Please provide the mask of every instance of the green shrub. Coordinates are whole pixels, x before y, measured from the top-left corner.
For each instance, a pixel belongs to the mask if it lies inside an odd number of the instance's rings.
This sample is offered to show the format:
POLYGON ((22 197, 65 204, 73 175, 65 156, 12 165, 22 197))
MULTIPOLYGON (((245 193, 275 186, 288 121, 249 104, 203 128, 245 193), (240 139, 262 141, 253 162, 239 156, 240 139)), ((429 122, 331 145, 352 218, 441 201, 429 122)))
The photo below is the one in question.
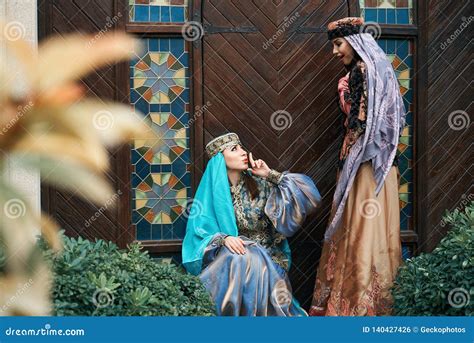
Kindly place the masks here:
POLYGON ((400 269, 392 290, 394 298, 394 315, 407 316, 436 316, 440 315, 453 316, 469 316, 474 315, 474 202, 470 202, 464 211, 455 210, 445 215, 443 219, 443 223, 448 223, 452 228, 446 236, 432 253, 424 253, 417 257, 409 259, 400 269))
POLYGON ((215 315, 215 307, 209 295, 200 281, 197 277, 186 274, 173 265, 157 263, 150 258, 147 253, 142 251, 138 243, 131 244, 128 250, 119 250, 115 244, 101 240, 93 242, 80 238, 76 239, 64 237, 64 250, 60 253, 55 253, 46 247, 45 241, 40 241, 44 254, 52 265, 54 276, 53 294, 54 315, 60 315, 103 316, 101 315, 140 316, 154 315, 163 316, 210 316, 215 315))

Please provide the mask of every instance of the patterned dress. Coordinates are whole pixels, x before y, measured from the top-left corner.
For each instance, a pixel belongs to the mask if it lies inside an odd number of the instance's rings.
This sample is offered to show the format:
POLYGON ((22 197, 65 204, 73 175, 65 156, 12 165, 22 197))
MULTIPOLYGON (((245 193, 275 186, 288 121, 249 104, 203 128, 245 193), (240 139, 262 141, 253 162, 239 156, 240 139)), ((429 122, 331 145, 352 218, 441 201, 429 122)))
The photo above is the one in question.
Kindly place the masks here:
POLYGON ((232 253, 224 244, 225 234, 217 233, 206 248, 203 261, 203 270, 199 276, 215 302, 218 315, 239 316, 308 316, 292 295, 292 290, 287 274, 290 264, 290 257, 287 237, 293 235, 303 222, 306 216, 316 208, 320 201, 320 195, 311 179, 305 175, 288 173, 281 174, 273 171, 268 179, 253 177, 258 186, 258 195, 252 200, 242 177, 236 186, 230 186, 239 236, 244 242, 246 251, 244 255, 232 253))
POLYGON ((262 178, 255 177, 259 190, 259 194, 255 199, 251 199, 249 192, 246 190, 243 179, 235 186, 231 186, 231 193, 236 216, 237 224, 240 236, 244 236, 250 240, 256 242, 267 249, 273 261, 286 270, 288 270, 288 260, 283 251, 282 244, 286 240, 285 236, 277 231, 265 213, 266 200, 270 197, 271 190, 278 184, 279 176, 272 181, 268 181, 262 178))
MULTIPOLYGON (((401 255, 399 204, 398 200, 399 174, 396 160, 394 162, 379 194, 375 196, 376 185, 370 160, 360 166, 347 200, 341 225, 329 241, 325 242, 317 271, 316 284, 311 308, 309 314, 313 316, 344 316, 387 315, 391 313, 392 298, 390 291, 399 266, 402 262, 401 255)), ((351 106, 348 82, 348 75, 340 79, 338 87, 339 99, 344 116, 344 135, 340 151, 337 179, 353 144, 365 134, 366 102, 367 96, 365 79, 361 98, 359 111, 351 111, 351 106), (357 116, 350 116, 353 112, 357 116)), ((330 223, 336 211, 333 206, 329 220, 330 223)), ((365 66, 362 61, 359 66, 364 74, 365 66)))

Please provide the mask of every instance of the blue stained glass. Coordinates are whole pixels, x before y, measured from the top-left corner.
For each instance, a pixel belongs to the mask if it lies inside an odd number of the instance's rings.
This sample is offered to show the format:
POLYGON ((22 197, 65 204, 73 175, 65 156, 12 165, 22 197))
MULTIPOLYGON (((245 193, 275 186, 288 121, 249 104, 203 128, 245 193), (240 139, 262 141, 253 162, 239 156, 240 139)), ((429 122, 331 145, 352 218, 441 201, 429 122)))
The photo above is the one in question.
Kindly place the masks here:
POLYGON ((154 52, 159 51, 159 40, 155 39, 150 39, 148 42, 150 52, 154 52))
POLYGON ((182 7, 172 7, 171 10, 171 16, 172 22, 184 22, 185 9, 182 7))
POLYGON ((162 22, 167 23, 171 22, 174 23, 184 23, 187 19, 187 13, 188 1, 186 0, 177 1, 165 0, 160 1, 160 4, 154 3, 150 4, 149 1, 141 1, 137 4, 135 0, 129 0, 129 22, 147 22, 158 23, 162 22))
POLYGON ((184 237, 186 229, 186 225, 187 221, 182 217, 179 217, 175 223, 174 232, 174 237, 172 238, 176 239, 179 238, 184 237))
POLYGON ((169 225, 162 225, 163 235, 162 239, 173 239, 173 228, 169 225))
POLYGON ((181 178, 186 172, 186 165, 183 160, 178 159, 173 165, 172 169, 173 171, 173 173, 176 177, 181 178))
POLYGON ((171 21, 170 12, 170 8, 166 6, 163 6, 161 9, 161 22, 169 22, 171 21))
POLYGON ((141 155, 134 149, 132 149, 131 156, 131 160, 132 164, 136 164, 141 157, 141 155))
POLYGON ((396 11, 393 9, 388 9, 387 12, 387 23, 390 24, 396 24, 396 11))
POLYGON ((385 52, 388 54, 395 54, 396 52, 396 41, 394 40, 387 40, 386 43, 386 48, 385 52))
POLYGON ((413 1, 400 1, 396 0, 390 1, 373 1, 369 2, 365 0, 359 0, 361 14, 367 22, 377 22, 381 24, 393 24, 402 25, 413 24, 413 16, 414 14, 413 1))
POLYGON ((412 136, 413 114, 409 111, 413 100, 412 78, 413 70, 413 59, 410 53, 410 47, 411 41, 398 39, 381 39, 377 41, 381 47, 386 53, 392 64, 396 73, 403 85, 401 88, 403 99, 407 112, 406 120, 408 127, 408 135, 403 137, 404 139, 401 147, 402 151, 399 151, 399 167, 401 175, 408 182, 400 184, 400 188, 404 190, 400 192, 400 204, 401 202, 400 216, 401 230, 408 230, 412 228, 413 205, 412 207, 413 191, 412 183, 413 181, 413 172, 411 162, 413 158, 413 141, 412 136))
POLYGON ((140 112, 145 114, 149 112, 149 103, 145 100, 142 98, 140 98, 135 104, 135 108, 139 110, 140 112))
POLYGON ((139 187, 138 186, 141 182, 142 180, 136 175, 138 174, 132 174, 131 184, 133 188, 139 187))
POLYGON ((405 59, 408 55, 408 47, 409 41, 407 40, 403 41, 401 41, 401 43, 397 45, 396 54, 401 58, 399 59, 405 60, 405 59))
POLYGON ((174 111, 172 111, 171 106, 168 104, 161 104, 160 106, 160 110, 158 111, 163 112, 173 112, 174 114, 174 111))
POLYGON ((403 246, 402 249, 402 255, 403 259, 407 259, 412 257, 412 255, 411 251, 408 246, 403 246))
POLYGON ((159 22, 160 20, 160 6, 151 6, 150 11, 150 21, 153 22, 159 22))
POLYGON ((378 9, 377 21, 378 23, 383 24, 387 23, 386 18, 386 10, 384 9, 380 9, 379 11, 378 9))
POLYGON ((191 174, 189 173, 187 173, 183 176, 182 181, 183 183, 188 185, 191 184, 191 174))
POLYGON ((162 172, 171 172, 171 165, 162 165, 161 168, 162 168, 162 172))
POLYGON ((375 9, 366 9, 365 12, 365 21, 368 22, 377 22, 377 10, 375 9))
POLYGON ((162 166, 160 165, 151 165, 151 173, 158 173, 162 172, 162 166))
POLYGON ((136 140, 132 154, 135 172, 132 174, 133 224, 137 226, 137 239, 150 239, 159 240, 184 238, 184 230, 186 219, 182 217, 184 203, 190 195, 191 179, 187 171, 191 162, 189 148, 189 131, 185 127, 188 122, 189 114, 185 111, 189 105, 188 76, 188 56, 185 39, 173 38, 144 38, 149 49, 130 64, 132 70, 131 81, 130 100, 135 109, 142 111, 147 117, 146 123, 150 125, 157 139, 136 140))
POLYGON ((186 67, 187 65, 187 61, 188 59, 184 55, 181 61, 182 54, 184 53, 184 47, 182 43, 182 39, 170 39, 170 44, 169 49, 174 56, 178 57, 178 58, 183 65, 184 63, 186 67))
POLYGON ((170 39, 160 39, 159 42, 159 51, 162 52, 166 52, 170 51, 170 39))
POLYGON ((158 225, 154 224, 152 228, 152 237, 151 239, 155 240, 159 240, 163 239, 162 230, 162 229, 161 225, 158 225))
POLYGON ((143 219, 136 225, 136 229, 137 239, 140 240, 147 240, 151 239, 151 224, 147 223, 145 219, 144 221, 143 219))
POLYGON ((144 6, 136 5, 135 8, 135 21, 140 22, 148 22, 149 20, 149 10, 150 12, 149 6, 144 6))
POLYGON ((136 164, 136 171, 137 175, 143 179, 150 173, 150 166, 146 160, 142 159, 136 164))
POLYGON ((400 9, 398 10, 397 11, 397 23, 400 24, 409 24, 409 10, 407 9, 400 9))

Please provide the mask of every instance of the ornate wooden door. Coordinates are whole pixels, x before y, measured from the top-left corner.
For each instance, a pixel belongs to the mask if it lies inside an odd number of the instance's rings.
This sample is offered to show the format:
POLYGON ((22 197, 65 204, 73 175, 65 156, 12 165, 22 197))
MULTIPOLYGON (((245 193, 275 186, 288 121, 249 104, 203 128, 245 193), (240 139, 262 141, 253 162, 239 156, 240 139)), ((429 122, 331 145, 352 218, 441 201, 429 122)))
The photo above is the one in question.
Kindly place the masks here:
POLYGON ((318 212, 290 242, 294 260, 290 277, 297 297, 307 308, 313 290, 316 268, 321 251, 320 243, 326 226, 335 184, 335 168, 340 130, 340 117, 335 99, 337 81, 343 71, 340 64, 332 61, 332 49, 327 41, 326 26, 329 21, 357 13, 355 1, 224 1, 212 0, 195 2, 194 20, 203 23, 204 34, 201 40, 194 42, 194 100, 196 105, 203 106, 203 115, 196 118, 195 133, 195 166, 203 171, 204 159, 203 145, 212 138, 227 131, 237 132, 246 148, 256 157, 264 160, 274 169, 306 173, 315 181, 323 198, 323 203, 318 212))

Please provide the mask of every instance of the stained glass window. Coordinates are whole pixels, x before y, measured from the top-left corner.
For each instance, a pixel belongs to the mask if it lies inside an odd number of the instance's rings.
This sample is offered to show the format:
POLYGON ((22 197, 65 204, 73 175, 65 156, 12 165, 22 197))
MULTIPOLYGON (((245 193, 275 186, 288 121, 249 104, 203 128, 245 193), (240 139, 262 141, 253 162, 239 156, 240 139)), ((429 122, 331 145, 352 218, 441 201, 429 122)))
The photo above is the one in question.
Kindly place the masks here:
POLYGON ((413 257, 414 253, 413 248, 411 246, 403 245, 402 248, 402 258, 405 260, 409 258, 413 257))
POLYGON ((186 21, 188 16, 187 13, 188 0, 129 0, 129 21, 132 22, 178 23, 182 23, 186 21))
POLYGON ((400 215, 401 225, 401 230, 413 230, 412 224, 413 208, 412 200, 413 190, 413 140, 413 88, 412 84, 413 66, 413 45, 412 41, 395 39, 381 39, 377 41, 387 55, 392 64, 400 84, 400 89, 407 112, 406 122, 407 124, 400 139, 398 150, 399 158, 399 168, 401 176, 399 192, 400 206, 401 211, 400 215))
POLYGON ((146 47, 145 51, 130 63, 130 101, 136 109, 145 114, 145 119, 157 138, 145 140, 135 139, 131 154, 132 161, 132 224, 135 225, 138 240, 163 240, 184 238, 186 221, 185 210, 190 192, 191 179, 190 170, 189 132, 187 125, 189 118, 188 53, 185 41, 181 38, 143 38, 146 47))
POLYGON ((413 0, 360 0, 361 15, 365 20, 367 22, 376 22, 380 24, 400 24, 404 25, 409 24, 413 24, 413 0))

